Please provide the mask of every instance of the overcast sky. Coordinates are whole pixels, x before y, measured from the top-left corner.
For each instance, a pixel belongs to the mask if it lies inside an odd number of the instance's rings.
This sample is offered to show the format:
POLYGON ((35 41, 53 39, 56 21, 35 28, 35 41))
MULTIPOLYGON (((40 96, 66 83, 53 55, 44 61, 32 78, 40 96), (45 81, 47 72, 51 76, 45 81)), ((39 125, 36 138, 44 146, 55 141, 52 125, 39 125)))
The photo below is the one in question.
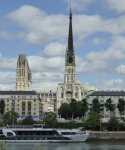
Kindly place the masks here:
POLYGON ((66 47, 68 43, 69 15, 69 6, 71 2, 73 18, 73 34, 76 57, 76 62, 77 82, 82 84, 80 85, 84 87, 90 87, 88 86, 96 87, 100 90, 125 90, 125 0, 23 0, 19 1, 15 0, 8 0, 0 2, 0 90, 16 90, 16 64, 19 54, 26 54, 32 74, 33 87, 57 87, 58 83, 63 83, 64 81, 65 55, 66 47))

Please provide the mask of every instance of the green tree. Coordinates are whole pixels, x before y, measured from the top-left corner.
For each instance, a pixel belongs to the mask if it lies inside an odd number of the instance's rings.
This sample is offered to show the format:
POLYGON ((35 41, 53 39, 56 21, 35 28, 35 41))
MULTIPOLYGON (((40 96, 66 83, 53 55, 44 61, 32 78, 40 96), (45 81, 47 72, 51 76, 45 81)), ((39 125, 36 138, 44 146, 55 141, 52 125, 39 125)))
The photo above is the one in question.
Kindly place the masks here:
POLYGON ((121 112, 123 112, 124 111, 125 103, 124 99, 119 98, 121 99, 118 100, 117 107, 119 109, 120 115, 120 119, 121 117, 121 112))
POLYGON ((22 125, 33 125, 35 122, 32 117, 33 116, 29 116, 25 118, 22 120, 22 125))
POLYGON ((94 98, 92 102, 93 104, 92 111, 97 112, 95 113, 100 113, 100 104, 98 99, 96 98, 94 98))
POLYGON ((44 124, 45 122, 45 127, 50 128, 57 127, 58 126, 57 115, 56 113, 50 112, 46 112, 45 114, 45 118, 43 120, 44 124))
POLYGON ((58 110, 58 114, 62 116, 61 117, 66 119, 70 117, 71 117, 71 113, 69 104, 67 103, 63 103, 58 110))
MULTIPOLYGON (((74 118, 78 117, 81 118, 82 116, 82 103, 83 102, 79 101, 77 103, 77 109, 74 113, 74 118)), ((71 118, 71 117, 70 116, 70 118, 71 118)))
POLYGON ((8 144, 2 141, 0 141, 0 150, 8 150, 8 144))
POLYGON ((8 125, 7 124, 9 125, 13 125, 13 123, 16 124, 17 123, 17 119, 19 116, 17 115, 19 114, 14 111, 10 111, 6 112, 3 116, 3 121, 4 125, 8 125))
POLYGON ((82 116, 84 117, 86 111, 88 111, 88 103, 86 99, 82 99, 82 105, 81 103, 82 107, 82 116))
POLYGON ((70 129, 76 128, 76 122, 74 120, 70 120, 72 121, 67 122, 67 126, 69 130, 70 129))
POLYGON ((2 121, 1 118, 1 117, 4 113, 5 106, 5 102, 2 98, 0 101, 0 123, 2 121))
POLYGON ((71 101, 69 105, 70 105, 70 109, 72 113, 72 120, 73 118, 74 113, 77 111, 77 101, 75 99, 71 99, 71 101))
POLYGON ((91 128, 93 128, 93 131, 95 127, 100 125, 100 118, 103 116, 101 115, 100 114, 93 111, 92 111, 88 113, 88 119, 85 123, 85 125, 91 128))
POLYGON ((112 117, 109 122, 109 127, 113 128, 112 129, 113 132, 115 128, 118 129, 119 127, 119 123, 116 117, 112 117))
POLYGON ((106 100, 105 106, 108 110, 113 111, 114 109, 114 104, 112 104, 111 98, 110 98, 106 100))

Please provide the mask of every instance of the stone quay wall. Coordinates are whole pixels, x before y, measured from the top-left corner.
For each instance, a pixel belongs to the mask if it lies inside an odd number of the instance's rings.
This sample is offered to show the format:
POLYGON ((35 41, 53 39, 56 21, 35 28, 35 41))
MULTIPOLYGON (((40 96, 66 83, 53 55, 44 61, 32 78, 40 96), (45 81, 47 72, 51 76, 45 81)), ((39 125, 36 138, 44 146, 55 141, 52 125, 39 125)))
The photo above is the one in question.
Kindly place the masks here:
POLYGON ((89 135, 90 134, 88 139, 86 140, 89 141, 93 140, 91 141, 96 140, 125 140, 125 132, 124 131, 122 132, 123 131, 119 132, 109 132, 111 131, 107 132, 109 131, 105 132, 98 132, 100 131, 95 132, 91 131, 93 132, 90 131, 89 135))

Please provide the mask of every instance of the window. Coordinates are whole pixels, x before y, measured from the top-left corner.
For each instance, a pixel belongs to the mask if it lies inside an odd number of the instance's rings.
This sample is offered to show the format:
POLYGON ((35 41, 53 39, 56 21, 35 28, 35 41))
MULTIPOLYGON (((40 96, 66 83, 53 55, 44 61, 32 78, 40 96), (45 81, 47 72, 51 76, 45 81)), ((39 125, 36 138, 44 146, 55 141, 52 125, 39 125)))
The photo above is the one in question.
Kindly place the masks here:
POLYGON ((36 108, 33 109, 36 110, 36 108))
POLYGON ((10 97, 13 98, 13 96, 10 97))
POLYGON ((26 96, 22 96, 22 98, 26 98, 26 96))
POLYGON ((18 102, 20 101, 19 99, 18 102))
POLYGON ((9 108, 7 108, 7 111, 9 111, 9 108))
POLYGON ((16 96, 13 97, 16 98, 16 96))
POLYGON ((17 97, 20 98, 20 96, 17 97))
POLYGON ((25 114, 25 112, 22 112, 23 117, 25 114))
POLYGON ((63 98, 63 92, 61 95, 61 98, 63 98))
POLYGON ((25 108, 22 108, 22 111, 25 111, 25 108))
POLYGON ((100 103, 104 103, 104 100, 100 100, 100 103))
POLYGON ((9 104, 6 105, 9 106, 9 104))
POLYGON ((19 104, 18 105, 19 107, 19 104))
POLYGON ((78 96, 78 93, 75 93, 75 98, 79 97, 78 96))
POLYGON ((111 100, 113 105, 114 101, 114 100, 111 100))
POLYGON ((29 97, 32 98, 32 96, 29 97))
POLYGON ((33 101, 36 102, 36 100, 33 101))
POLYGON ((19 111, 19 108, 16 109, 19 111))
POLYGON ((108 111, 108 109, 105 110, 108 111))
POLYGON ((6 101, 9 102, 9 100, 6 101))
POLYGON ((33 114, 36 115, 36 113, 33 114))
POLYGON ((12 100, 12 103, 15 103, 15 100, 12 100))
POLYGON ((33 105, 36 106, 36 104, 33 105))

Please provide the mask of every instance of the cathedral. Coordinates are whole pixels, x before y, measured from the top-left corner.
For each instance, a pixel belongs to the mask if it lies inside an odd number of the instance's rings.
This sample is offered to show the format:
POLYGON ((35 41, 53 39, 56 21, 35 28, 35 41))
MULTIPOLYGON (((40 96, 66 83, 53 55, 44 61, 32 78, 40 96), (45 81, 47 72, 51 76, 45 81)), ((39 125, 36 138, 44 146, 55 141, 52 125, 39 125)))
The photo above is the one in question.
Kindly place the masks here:
MULTIPOLYGON (((69 30, 68 41, 68 45, 66 49, 65 58, 65 70, 64 79, 64 83, 58 83, 57 91, 55 92, 50 89, 49 91, 39 92, 37 92, 37 93, 42 101, 48 100, 54 104, 57 111, 59 109, 62 103, 70 103, 71 99, 73 98, 77 100, 77 101, 81 101, 84 98, 90 93, 94 91, 97 91, 98 89, 94 87, 81 87, 81 86, 76 80, 76 71, 75 52, 75 48, 73 44, 73 39, 72 20, 72 14, 71 9, 70 7, 69 22, 69 30)), ((17 69, 16 86, 16 90, 19 91, 27 91, 30 89, 35 89, 33 88, 32 87, 32 77, 30 69, 25 54, 20 54, 17 63, 17 69)))
POLYGON ((75 48, 73 44, 73 39, 72 22, 72 14, 71 9, 70 7, 69 22, 69 28, 68 43, 68 47, 66 48, 65 59, 65 70, 64 79, 64 83, 60 83, 58 84, 57 93, 57 109, 60 108, 61 104, 65 102, 65 103, 69 103, 73 97, 75 99, 78 101, 82 100, 81 99, 81 86, 80 84, 76 82, 76 71, 75 54, 75 48))

